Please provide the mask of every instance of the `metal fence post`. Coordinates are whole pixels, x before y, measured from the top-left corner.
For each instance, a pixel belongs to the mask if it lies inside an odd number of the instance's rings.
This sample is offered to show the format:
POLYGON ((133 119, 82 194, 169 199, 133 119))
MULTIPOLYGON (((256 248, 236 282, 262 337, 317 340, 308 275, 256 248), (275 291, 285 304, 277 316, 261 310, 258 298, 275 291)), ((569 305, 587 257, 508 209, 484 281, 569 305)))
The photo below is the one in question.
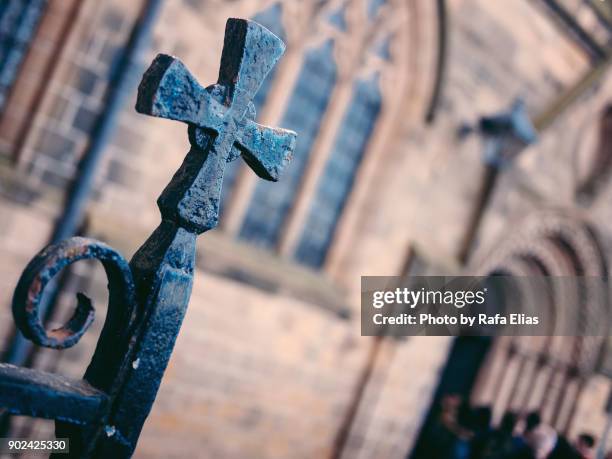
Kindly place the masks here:
POLYGON ((78 303, 73 317, 58 330, 46 330, 40 318, 40 306, 45 286, 66 266, 83 259, 97 259, 102 263, 109 281, 109 305, 106 320, 92 360, 82 380, 73 380, 58 375, 0 363, 0 405, 12 413, 55 419, 57 436, 70 438, 70 457, 91 458, 128 458, 134 452, 141 430, 153 404, 189 302, 195 266, 196 236, 217 226, 223 172, 227 163, 241 157, 260 178, 276 181, 295 148, 296 133, 287 130, 262 126, 256 123, 252 100, 263 80, 284 52, 284 43, 265 28, 251 21, 230 18, 227 24, 218 82, 206 88, 201 86, 177 58, 159 54, 144 75, 138 90, 137 112, 187 123, 191 148, 181 166, 158 200, 162 222, 128 263, 118 252, 101 242, 84 238, 71 238, 43 249, 26 267, 15 290, 13 312, 17 326, 26 338, 41 346, 60 349, 75 345, 93 322, 94 311, 91 301, 83 294, 77 294, 78 303))

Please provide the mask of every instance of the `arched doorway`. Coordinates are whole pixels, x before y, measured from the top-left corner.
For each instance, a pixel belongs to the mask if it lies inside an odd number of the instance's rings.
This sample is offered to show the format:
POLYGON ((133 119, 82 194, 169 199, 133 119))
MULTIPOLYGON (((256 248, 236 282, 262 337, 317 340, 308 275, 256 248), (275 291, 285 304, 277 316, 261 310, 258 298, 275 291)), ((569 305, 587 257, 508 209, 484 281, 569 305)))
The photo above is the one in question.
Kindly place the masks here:
POLYGON ((587 221, 579 216, 557 211, 537 213, 512 227, 521 228, 505 239, 483 260, 466 271, 486 276, 500 274, 523 277, 564 278, 534 300, 538 307, 547 308, 550 320, 548 336, 484 337, 456 337, 411 459, 429 458, 430 447, 436 442, 436 428, 443 399, 450 394, 456 394, 474 406, 491 407, 494 421, 499 421, 505 412, 512 411, 521 414, 537 410, 546 422, 565 435, 572 430, 577 408, 589 378, 596 372, 605 346, 605 339, 601 336, 590 336, 587 329, 581 330, 580 336, 561 336, 565 310, 575 310, 578 304, 585 320, 579 326, 588 327, 601 318, 604 312, 609 315, 606 291, 584 290, 578 280, 572 285, 572 278, 607 278, 607 264, 596 234, 587 221))

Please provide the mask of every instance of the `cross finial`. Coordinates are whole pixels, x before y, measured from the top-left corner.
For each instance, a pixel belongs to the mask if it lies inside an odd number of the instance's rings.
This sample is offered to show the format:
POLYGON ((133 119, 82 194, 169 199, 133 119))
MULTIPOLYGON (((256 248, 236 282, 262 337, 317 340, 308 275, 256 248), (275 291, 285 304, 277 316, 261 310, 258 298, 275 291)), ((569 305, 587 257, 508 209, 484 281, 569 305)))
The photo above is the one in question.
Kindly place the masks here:
POLYGON ((217 225, 222 181, 225 165, 239 156, 263 179, 277 181, 280 173, 288 162, 295 145, 296 133, 287 130, 262 126, 254 122, 255 110, 251 101, 268 73, 284 52, 285 46, 281 40, 264 27, 252 21, 230 18, 227 22, 218 83, 205 88, 200 85, 179 59, 167 55, 159 54, 144 75, 139 87, 136 109, 141 113, 188 123, 191 149, 182 165, 157 201, 164 219, 172 220, 192 231, 201 233, 217 225))

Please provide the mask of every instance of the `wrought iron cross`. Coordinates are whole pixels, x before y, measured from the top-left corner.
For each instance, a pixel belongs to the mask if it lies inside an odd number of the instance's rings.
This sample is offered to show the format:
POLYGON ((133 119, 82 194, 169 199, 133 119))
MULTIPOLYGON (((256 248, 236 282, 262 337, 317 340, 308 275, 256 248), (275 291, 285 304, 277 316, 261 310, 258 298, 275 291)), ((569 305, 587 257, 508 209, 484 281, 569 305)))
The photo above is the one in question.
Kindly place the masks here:
POLYGON ((163 221, 128 263, 120 254, 101 242, 83 238, 74 238, 46 248, 33 259, 23 273, 14 294, 13 313, 18 327, 26 337, 39 345, 59 349, 75 345, 93 321, 94 311, 90 300, 80 293, 74 316, 61 329, 46 331, 37 312, 45 284, 64 267, 80 259, 93 258, 102 261, 109 281, 109 304, 107 317, 92 360, 82 380, 76 381, 62 376, 0 363, 0 405, 13 413, 55 419, 57 437, 70 437, 70 457, 130 457, 135 449, 141 429, 151 409, 188 305, 193 279, 196 236, 217 225, 222 180, 226 163, 241 156, 261 178, 276 181, 294 149, 296 134, 290 131, 265 127, 254 122, 255 111, 251 101, 263 80, 285 50, 281 40, 259 24, 247 20, 231 19, 227 22, 218 83, 203 89, 180 61, 168 55, 158 55, 144 75, 139 88, 136 108, 140 113, 187 122, 191 148, 183 163, 157 201, 163 221))

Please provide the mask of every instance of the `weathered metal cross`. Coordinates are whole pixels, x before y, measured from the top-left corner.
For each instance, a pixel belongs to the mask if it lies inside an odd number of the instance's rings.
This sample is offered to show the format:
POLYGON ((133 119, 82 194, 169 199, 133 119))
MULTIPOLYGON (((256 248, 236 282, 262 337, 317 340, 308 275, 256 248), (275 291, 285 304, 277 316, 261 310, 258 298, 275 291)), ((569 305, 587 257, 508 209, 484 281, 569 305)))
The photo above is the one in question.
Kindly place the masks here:
POLYGON ((142 113, 189 123, 189 137, 192 148, 183 164, 161 196, 158 203, 164 218, 176 218, 182 225, 197 232, 205 231, 217 225, 221 186, 225 164, 241 156, 261 178, 277 181, 280 171, 288 161, 295 142, 295 132, 260 126, 254 122, 255 110, 251 101, 265 77, 285 50, 281 40, 262 27, 250 22, 229 19, 225 35, 233 38, 225 41, 218 83, 205 89, 201 87, 181 62, 171 56, 159 55, 145 74, 141 83, 136 109, 142 113))
POLYGON ((119 253, 103 243, 91 239, 73 238, 42 250, 27 266, 15 291, 13 309, 16 323, 25 336, 39 345, 59 349, 75 345, 93 321, 94 312, 90 299, 79 293, 77 310, 65 326, 47 332, 40 318, 38 309, 45 285, 65 266, 82 259, 93 258, 101 261, 109 278, 109 305, 106 320, 93 357, 82 381, 76 381, 62 376, 0 363, 0 407, 15 413, 57 420, 56 436, 70 438, 70 457, 131 457, 143 425, 151 409, 189 302, 195 263, 195 243, 197 235, 217 225, 222 179, 226 163, 241 156, 261 178, 277 181, 280 172, 290 158, 297 134, 289 131, 264 127, 254 123, 255 111, 251 101, 263 80, 285 50, 282 41, 262 26, 250 21, 230 19, 227 24, 218 83, 205 89, 199 85, 181 62, 171 56, 159 55, 146 72, 140 85, 136 109, 141 113, 187 122, 191 148, 182 165, 158 200, 162 222, 128 264, 119 253))

